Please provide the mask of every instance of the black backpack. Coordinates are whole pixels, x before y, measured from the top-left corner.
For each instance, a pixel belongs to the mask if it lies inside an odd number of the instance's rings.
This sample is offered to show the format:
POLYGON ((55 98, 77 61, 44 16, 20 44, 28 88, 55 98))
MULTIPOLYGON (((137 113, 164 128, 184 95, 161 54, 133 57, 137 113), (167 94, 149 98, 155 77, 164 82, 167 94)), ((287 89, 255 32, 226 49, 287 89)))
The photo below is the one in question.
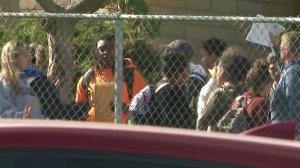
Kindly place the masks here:
POLYGON ((150 84, 145 87, 136 94, 131 101, 129 108, 129 117, 130 121, 136 124, 142 125, 147 124, 149 119, 149 115, 151 115, 151 112, 154 106, 153 101, 155 98, 156 90, 159 90, 164 87, 169 83, 169 81, 165 79, 164 79, 155 84, 150 84))

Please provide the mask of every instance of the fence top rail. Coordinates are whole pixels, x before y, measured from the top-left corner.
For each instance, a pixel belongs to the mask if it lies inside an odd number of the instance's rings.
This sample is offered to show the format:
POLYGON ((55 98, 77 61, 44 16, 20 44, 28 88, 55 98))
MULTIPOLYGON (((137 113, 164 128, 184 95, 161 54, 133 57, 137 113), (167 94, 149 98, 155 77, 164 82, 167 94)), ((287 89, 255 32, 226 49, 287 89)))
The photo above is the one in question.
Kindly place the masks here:
POLYGON ((255 17, 235 16, 207 16, 175 15, 142 15, 122 14, 118 14, 114 13, 110 14, 106 13, 102 14, 91 14, 69 13, 51 13, 43 12, 39 13, 35 12, 36 13, 32 13, 24 12, 26 13, 5 12, 0 12, 0 17, 15 18, 55 18, 60 19, 58 18, 67 19, 106 19, 115 20, 119 19, 124 20, 138 20, 142 19, 153 20, 165 20, 200 21, 237 21, 260 22, 285 22, 300 23, 300 17, 255 17))

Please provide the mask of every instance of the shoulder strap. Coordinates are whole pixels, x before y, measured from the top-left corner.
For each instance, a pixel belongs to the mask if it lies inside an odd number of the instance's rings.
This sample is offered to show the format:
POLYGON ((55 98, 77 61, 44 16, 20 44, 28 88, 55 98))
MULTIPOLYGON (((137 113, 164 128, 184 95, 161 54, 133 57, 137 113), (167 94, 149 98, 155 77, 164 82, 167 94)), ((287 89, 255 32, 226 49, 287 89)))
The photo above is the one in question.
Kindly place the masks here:
POLYGON ((127 85, 128 95, 130 99, 131 100, 133 96, 133 92, 134 78, 134 72, 135 68, 131 67, 127 68, 124 68, 124 77, 126 85, 127 85))
POLYGON ((32 81, 36 79, 38 77, 36 76, 34 77, 30 77, 26 78, 27 83, 30 85, 32 81))
POLYGON ((150 99, 151 101, 154 100, 155 95, 160 89, 164 87, 168 84, 168 80, 164 80, 164 79, 162 80, 156 84, 149 84, 149 86, 151 94, 151 99, 150 99))
POLYGON ((250 103, 252 102, 253 98, 248 98, 245 96, 241 96, 240 101, 239 99, 239 103, 241 103, 241 107, 246 108, 247 108, 250 103))
MULTIPOLYGON (((134 68, 124 68, 124 72, 125 80, 127 86, 129 98, 132 99, 133 95, 133 91, 134 77, 134 68)), ((91 80, 93 75, 94 75, 94 71, 93 69, 89 69, 88 72, 87 70, 83 76, 82 83, 83 90, 84 90, 86 95, 89 100, 90 98, 90 94, 88 88, 88 86, 91 80)))
POLYGON ((190 77, 194 77, 204 82, 206 82, 207 81, 207 77, 197 72, 191 72, 190 77))
POLYGON ((88 90, 88 86, 91 80, 93 75, 94 75, 94 71, 93 69, 89 69, 88 72, 87 70, 83 76, 82 81, 82 85, 83 89, 85 92, 87 98, 90 102, 90 94, 88 90))

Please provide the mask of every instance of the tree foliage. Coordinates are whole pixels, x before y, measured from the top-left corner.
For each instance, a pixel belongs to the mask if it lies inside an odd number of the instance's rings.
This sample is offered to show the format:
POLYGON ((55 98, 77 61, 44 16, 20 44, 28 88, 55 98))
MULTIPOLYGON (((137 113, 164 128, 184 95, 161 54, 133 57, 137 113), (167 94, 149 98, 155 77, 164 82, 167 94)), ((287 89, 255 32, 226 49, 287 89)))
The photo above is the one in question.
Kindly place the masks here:
MULTIPOLYGON (((159 61, 157 52, 152 47, 153 40, 156 38, 159 32, 159 22, 142 20, 131 20, 129 21, 124 21, 124 30, 123 34, 124 40, 124 55, 133 59, 133 60, 145 77, 150 83, 154 82, 158 79, 156 75, 152 75, 158 73, 158 69, 148 65, 157 65, 159 61)), ((74 83, 76 83, 81 75, 88 69, 91 67, 92 49, 92 44, 96 38, 104 32, 114 32, 114 20, 80 20, 75 26, 73 37, 71 38, 73 46, 72 47, 74 62, 73 62, 75 70, 74 83)), ((10 25, 4 25, 0 26, 0 46, 3 46, 7 42, 11 40, 20 40, 26 43, 31 43, 33 42, 42 44, 48 51, 48 44, 47 33, 42 26, 40 19, 24 19, 20 20, 16 19, 14 24, 10 25)), ((110 12, 117 12, 129 14, 148 14, 148 8, 146 4, 143 0, 120 0, 118 1, 114 1, 111 5, 110 12)))

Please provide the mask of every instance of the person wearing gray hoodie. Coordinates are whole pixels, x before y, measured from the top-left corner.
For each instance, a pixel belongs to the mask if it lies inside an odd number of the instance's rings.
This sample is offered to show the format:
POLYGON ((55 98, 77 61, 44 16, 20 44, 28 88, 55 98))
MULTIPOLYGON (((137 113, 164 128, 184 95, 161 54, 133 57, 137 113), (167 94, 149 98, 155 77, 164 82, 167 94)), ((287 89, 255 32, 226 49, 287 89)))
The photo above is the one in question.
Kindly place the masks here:
POLYGON ((43 118, 41 112, 41 107, 39 99, 33 91, 29 86, 25 78, 20 78, 20 72, 28 66, 30 60, 30 56, 26 45, 20 42, 16 41, 10 41, 3 46, 1 54, 1 60, 0 83, 0 114, 1 118, 43 118))

